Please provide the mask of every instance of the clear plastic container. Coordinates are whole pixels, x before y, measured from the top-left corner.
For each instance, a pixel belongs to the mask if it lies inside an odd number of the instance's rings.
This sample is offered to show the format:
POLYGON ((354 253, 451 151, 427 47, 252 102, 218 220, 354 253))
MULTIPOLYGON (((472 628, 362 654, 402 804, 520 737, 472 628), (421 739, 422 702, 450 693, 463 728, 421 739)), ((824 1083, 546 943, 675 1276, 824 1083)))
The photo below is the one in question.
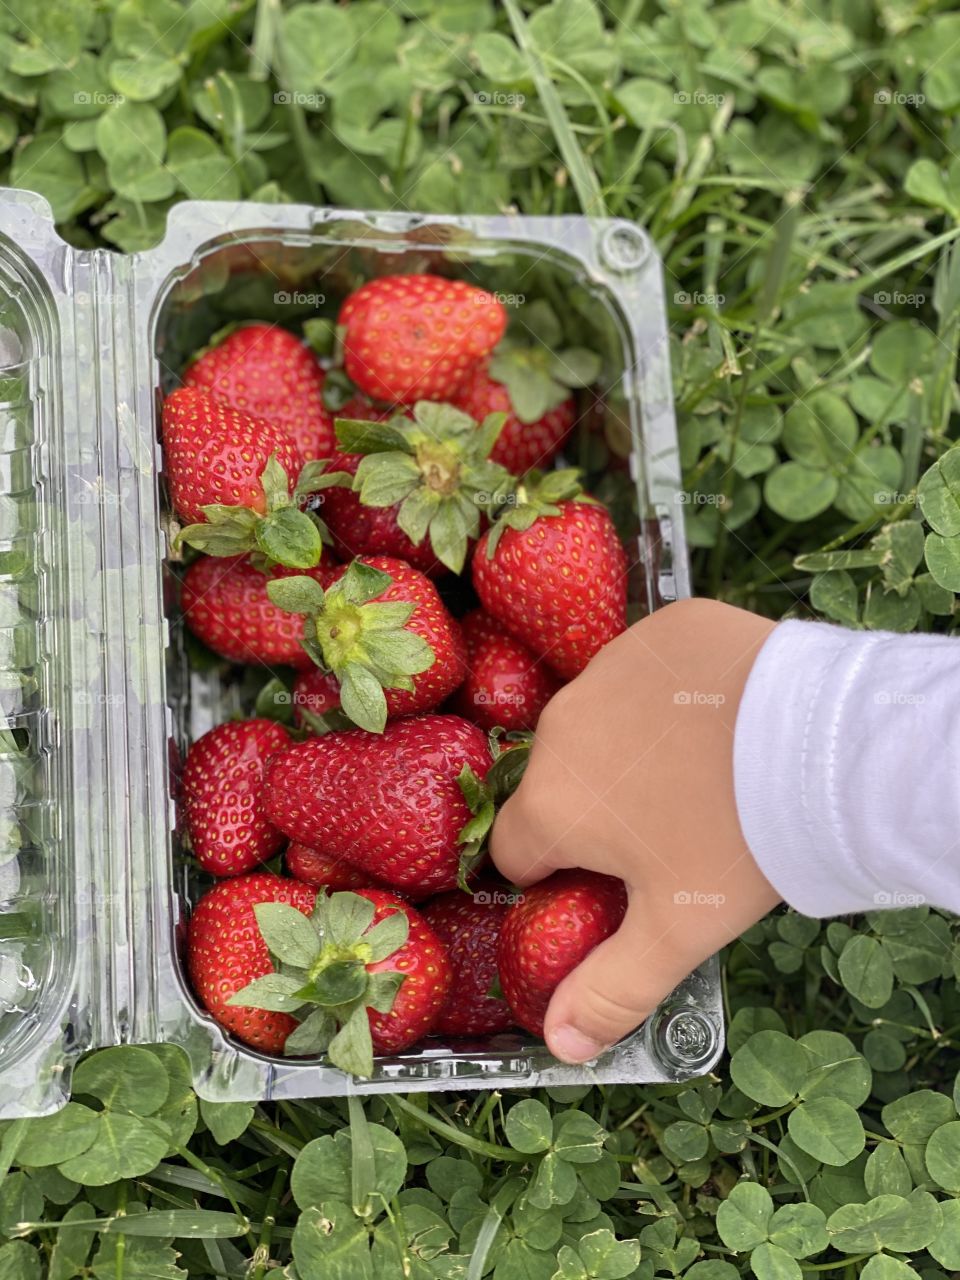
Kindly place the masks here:
POLYGON ((229 319, 267 318, 290 324, 321 309, 332 316, 347 289, 376 274, 426 270, 459 275, 502 293, 549 296, 583 346, 599 346, 605 355, 607 428, 627 442, 621 481, 633 500, 632 602, 643 611, 689 593, 660 263, 646 234, 630 223, 579 218, 447 217, 348 212, 291 205, 184 203, 172 209, 165 241, 154 250, 130 256, 71 248, 59 238, 45 200, 29 192, 0 191, 0 813, 0 1119, 49 1112, 69 1097, 71 1063, 87 1049, 118 1043, 173 1042, 187 1049, 198 1093, 212 1099, 265 1099, 393 1091, 678 1080, 709 1070, 721 1053, 723 1024, 717 966, 712 960, 685 981, 645 1026, 589 1067, 564 1067, 534 1038, 517 1031, 474 1042, 430 1040, 411 1052, 377 1060, 371 1080, 355 1080, 321 1062, 271 1059, 230 1040, 197 1004, 180 959, 184 923, 199 890, 179 855, 174 798, 177 764, 187 743, 241 707, 242 678, 215 665, 190 663, 176 604, 176 572, 167 564, 158 408, 191 353, 229 319))

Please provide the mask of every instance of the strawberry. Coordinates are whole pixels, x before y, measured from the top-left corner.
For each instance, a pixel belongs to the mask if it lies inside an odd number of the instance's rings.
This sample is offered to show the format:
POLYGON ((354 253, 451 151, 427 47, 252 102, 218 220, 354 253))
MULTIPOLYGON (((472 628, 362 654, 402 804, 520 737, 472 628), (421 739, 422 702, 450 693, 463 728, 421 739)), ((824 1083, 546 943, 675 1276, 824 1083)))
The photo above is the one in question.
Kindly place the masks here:
POLYGON ((507 312, 492 294, 465 282, 434 275, 383 276, 363 284, 343 302, 338 319, 346 374, 367 395, 390 403, 413 404, 418 400, 449 400, 471 363, 490 352, 504 333, 507 312))
POLYGON ((193 912, 188 927, 186 953, 189 976, 199 999, 218 1022, 242 1041, 266 1053, 280 1053, 288 1036, 298 1024, 288 1013, 230 1005, 230 999, 251 982, 273 971, 269 951, 258 927, 254 906, 264 902, 285 903, 307 915, 313 908, 317 891, 299 882, 264 873, 254 873, 222 881, 202 897, 193 912))
MULTIPOLYGON (((314 663, 302 645, 304 631, 303 620, 273 604, 268 594, 268 583, 304 571, 279 568, 264 573, 246 556, 223 558, 202 555, 186 570, 181 587, 181 605, 187 625, 200 640, 221 657, 236 663, 261 663, 268 666, 289 665, 299 668, 311 667, 314 663)), ((324 587, 335 579, 340 568, 327 556, 305 575, 324 587)))
POLYGON ((499 622, 481 610, 474 610, 460 620, 467 651, 467 673, 463 684, 452 700, 450 708, 489 731, 499 726, 506 730, 534 729, 540 712, 562 683, 549 669, 541 665, 531 652, 505 632, 499 622))
POLYGON ((451 968, 444 946, 418 911, 393 892, 368 887, 355 892, 317 893, 311 918, 306 925, 293 913, 301 908, 271 901, 254 907, 254 914, 273 966, 230 997, 229 1006, 268 1009, 303 1018, 285 1039, 284 1052, 289 1055, 326 1053, 333 1064, 356 1075, 371 1076, 374 1055, 399 1053, 432 1030, 450 988, 451 968))
POLYGON ((490 455, 491 460, 502 465, 513 474, 520 475, 535 467, 544 468, 551 462, 569 435, 576 418, 576 406, 573 397, 567 394, 536 417, 520 417, 515 408, 507 385, 491 376, 489 361, 481 361, 470 368, 452 400, 455 405, 478 421, 493 413, 506 413, 506 423, 490 455))
POLYGON ((447 948, 453 973, 451 992, 435 1026, 435 1033, 442 1035, 483 1035, 503 1030, 512 1025, 513 1017, 509 1007, 503 999, 489 993, 497 977, 497 948, 501 927, 508 910, 508 894, 493 885, 480 884, 472 896, 458 890, 436 897, 422 909, 425 918, 447 948))
POLYGON ((520 490, 518 506, 507 509, 478 543, 472 558, 472 580, 484 609, 565 680, 575 677, 601 648, 626 628, 626 555, 608 511, 600 504, 580 496, 574 472, 558 471, 548 473, 534 488, 520 490))
POLYGON ((163 406, 162 431, 166 473, 172 503, 180 519, 192 522, 180 530, 174 546, 186 543, 219 557, 258 550, 275 561, 292 567, 309 568, 317 564, 322 552, 322 526, 317 518, 299 509, 308 493, 328 482, 321 479, 322 466, 313 462, 304 467, 298 447, 286 429, 223 403, 198 387, 181 387, 168 396, 163 406))
POLYGON ((332 858, 300 842, 290 842, 285 854, 285 863, 288 874, 296 879, 318 887, 325 887, 330 890, 344 890, 371 887, 372 881, 370 876, 344 859, 332 858))
POLYGON ((333 419, 321 399, 325 375, 314 354, 298 337, 275 325, 252 323, 235 329, 215 345, 204 351, 187 369, 183 379, 184 385, 202 388, 224 403, 275 424, 291 436, 303 460, 327 459, 334 449, 333 419))
POLYGON ((293 577, 268 583, 268 597, 283 609, 306 616, 303 645, 320 668, 338 678, 341 710, 351 721, 374 732, 382 731, 387 718, 431 709, 447 698, 464 678, 465 648, 457 623, 447 611, 431 581, 401 560, 377 555, 356 560, 338 572, 326 592, 310 577, 293 577))
POLYGON ((627 899, 625 885, 617 878, 578 869, 560 871, 524 890, 519 900, 509 908, 502 924, 498 946, 498 970, 501 988, 516 1021, 531 1033, 543 1035, 543 1019, 553 992, 563 978, 579 964, 593 948, 618 929, 626 910, 627 899))
POLYGON ((269 819, 293 840, 304 842, 331 858, 344 858, 373 876, 400 889, 426 893, 453 888, 457 882, 461 841, 472 816, 459 778, 468 765, 475 782, 484 778, 492 762, 486 736, 478 727, 452 715, 425 715, 390 721, 381 735, 355 730, 334 732, 299 743, 273 757, 265 775, 262 804, 269 819))
POLYGON ((186 824, 194 854, 204 870, 218 876, 233 876, 246 872, 274 855, 283 845, 283 835, 264 818, 260 805, 264 766, 270 755, 291 744, 289 735, 281 725, 266 719, 252 719, 238 722, 228 722, 211 729, 190 746, 184 766, 181 785, 186 824))
MULTIPOLYGON (((362 504, 360 495, 348 487, 330 487, 324 492, 321 509, 323 518, 332 535, 337 552, 344 560, 359 555, 386 555, 402 559, 428 575, 438 576, 446 572, 445 566, 439 561, 429 541, 425 538, 416 546, 397 523, 398 506, 378 507, 362 504)), ((363 454, 335 452, 329 463, 329 469, 354 477, 363 458, 363 454)))
MULTIPOLYGON (((354 469, 353 489, 359 496, 361 507, 389 512, 389 521, 376 529, 392 529, 393 523, 418 548, 429 548, 438 562, 457 574, 462 570, 468 548, 480 533, 481 513, 500 506, 517 486, 515 481, 503 467, 489 461, 489 455, 504 424, 504 414, 491 414, 478 426, 471 417, 449 405, 418 401, 410 414, 397 414, 388 421, 365 421, 336 417, 337 442, 346 452, 365 454, 354 469)), ((327 500, 337 491, 330 488, 327 500)))

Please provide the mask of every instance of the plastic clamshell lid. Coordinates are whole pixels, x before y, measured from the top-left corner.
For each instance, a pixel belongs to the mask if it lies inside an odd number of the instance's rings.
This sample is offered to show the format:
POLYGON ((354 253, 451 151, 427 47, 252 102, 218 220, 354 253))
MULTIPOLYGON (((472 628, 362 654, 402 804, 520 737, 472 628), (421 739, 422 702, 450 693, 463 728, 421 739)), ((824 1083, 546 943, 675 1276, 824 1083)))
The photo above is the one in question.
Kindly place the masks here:
POLYGON ((640 516, 634 560, 634 594, 649 607, 689 592, 660 264, 646 234, 628 222, 578 218, 460 217, 351 212, 286 205, 183 203, 171 210, 166 238, 156 249, 133 256, 71 249, 57 237, 46 202, 27 192, 0 193, 0 632, 0 1119, 52 1110, 68 1096, 70 1062, 85 1049, 116 1043, 177 1042, 188 1051, 198 1092, 216 1099, 275 1098, 376 1091, 681 1079, 709 1069, 723 1048, 717 964, 702 965, 640 1031, 587 1068, 563 1067, 534 1039, 518 1031, 475 1043, 428 1041, 428 1047, 377 1062, 373 1079, 359 1082, 319 1062, 271 1060, 230 1040, 196 1004, 180 965, 178 933, 195 888, 177 861, 173 793, 177 748, 240 707, 235 688, 187 663, 162 532, 162 462, 157 441, 157 392, 173 386, 187 356, 228 318, 260 317, 263 300, 320 290, 337 296, 356 280, 387 271, 444 269, 480 278, 504 268, 519 281, 532 263, 602 310, 620 360, 617 389, 632 444, 629 461, 640 516))

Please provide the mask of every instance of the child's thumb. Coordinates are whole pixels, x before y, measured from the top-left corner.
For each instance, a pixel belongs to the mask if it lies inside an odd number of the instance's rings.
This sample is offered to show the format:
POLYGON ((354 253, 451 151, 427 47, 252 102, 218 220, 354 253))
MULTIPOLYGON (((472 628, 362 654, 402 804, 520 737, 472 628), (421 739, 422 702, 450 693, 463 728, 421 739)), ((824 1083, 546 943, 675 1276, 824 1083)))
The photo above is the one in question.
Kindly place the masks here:
POLYGON ((545 1038, 550 1051, 561 1060, 572 1063, 588 1061, 638 1027, 668 993, 685 977, 689 967, 662 938, 653 942, 644 928, 639 904, 632 902, 618 931, 596 947, 558 986, 552 997, 545 1019, 545 1038))

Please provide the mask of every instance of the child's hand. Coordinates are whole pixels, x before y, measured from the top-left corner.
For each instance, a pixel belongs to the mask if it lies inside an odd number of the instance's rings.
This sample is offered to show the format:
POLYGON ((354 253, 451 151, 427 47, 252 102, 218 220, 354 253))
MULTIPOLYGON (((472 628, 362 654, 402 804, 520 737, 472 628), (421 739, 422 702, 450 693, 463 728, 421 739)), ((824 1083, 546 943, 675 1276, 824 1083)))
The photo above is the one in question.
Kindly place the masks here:
POLYGON ((568 1062, 586 1061, 633 1030, 695 966, 773 908, 779 898, 748 852, 738 821, 733 784, 733 734, 741 694, 757 651, 775 624, 744 611, 708 600, 690 600, 667 606, 625 632, 594 658, 585 672, 553 698, 541 717, 530 762, 521 785, 496 820, 491 853, 501 873, 513 883, 529 884, 560 868, 578 866, 622 877, 628 887, 629 907, 622 926, 563 981, 554 994, 546 1018, 546 1040, 554 1055, 568 1062))

